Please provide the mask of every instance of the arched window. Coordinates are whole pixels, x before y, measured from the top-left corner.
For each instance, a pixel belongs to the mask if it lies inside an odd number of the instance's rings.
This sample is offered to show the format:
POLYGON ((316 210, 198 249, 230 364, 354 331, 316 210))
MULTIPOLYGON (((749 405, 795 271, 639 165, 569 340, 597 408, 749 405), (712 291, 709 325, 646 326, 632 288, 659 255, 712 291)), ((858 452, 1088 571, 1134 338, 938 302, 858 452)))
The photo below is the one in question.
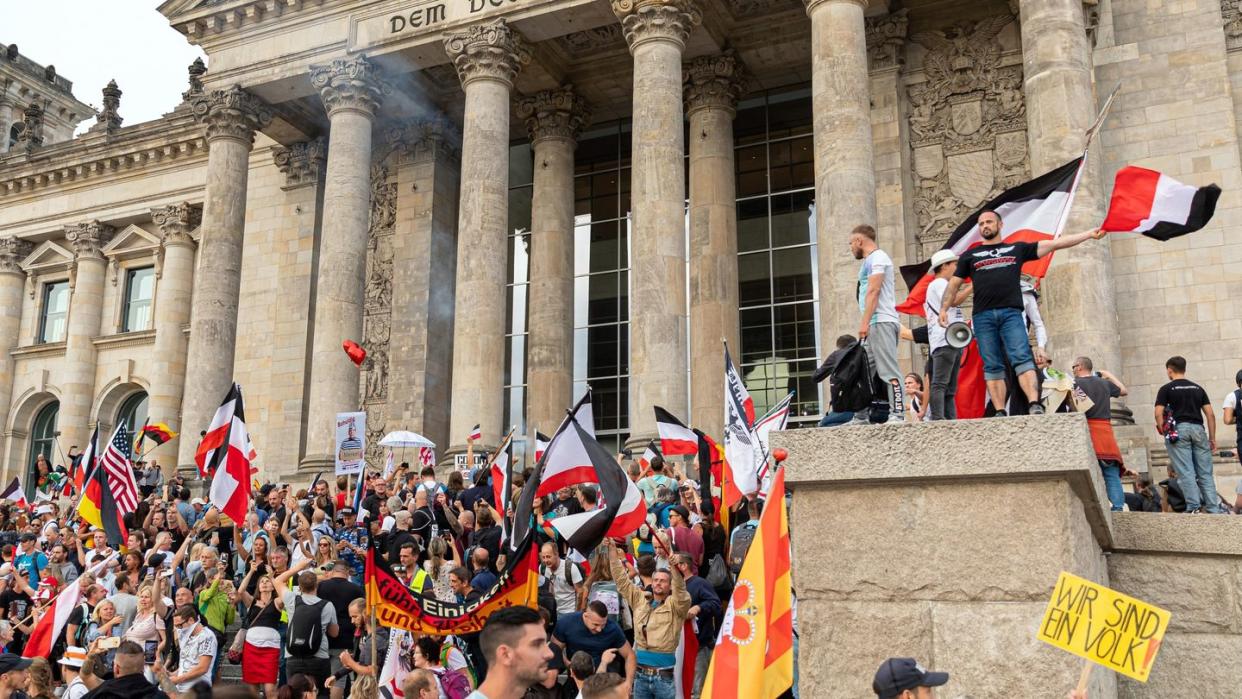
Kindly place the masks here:
POLYGON ((123 424, 131 434, 137 429, 140 429, 148 417, 148 393, 140 391, 127 397, 123 402, 117 413, 117 425, 123 424))
POLYGON ((56 449, 55 438, 59 408, 59 403, 54 401, 40 409, 35 418, 30 434, 30 446, 27 461, 28 465, 27 474, 23 481, 28 497, 32 497, 36 479, 36 461, 41 454, 45 457, 49 465, 56 463, 55 453, 56 449))

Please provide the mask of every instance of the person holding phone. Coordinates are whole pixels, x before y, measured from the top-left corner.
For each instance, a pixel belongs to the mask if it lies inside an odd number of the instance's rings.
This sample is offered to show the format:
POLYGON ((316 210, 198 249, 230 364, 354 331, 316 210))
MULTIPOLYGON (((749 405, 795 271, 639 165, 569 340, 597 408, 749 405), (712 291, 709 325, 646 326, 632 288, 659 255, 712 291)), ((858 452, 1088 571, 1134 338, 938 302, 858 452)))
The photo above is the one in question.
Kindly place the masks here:
POLYGON ((166 645, 164 622, 159 617, 155 606, 154 587, 152 582, 147 581, 139 588, 137 610, 134 620, 124 634, 123 639, 137 643, 143 648, 145 665, 149 671, 163 653, 166 645))

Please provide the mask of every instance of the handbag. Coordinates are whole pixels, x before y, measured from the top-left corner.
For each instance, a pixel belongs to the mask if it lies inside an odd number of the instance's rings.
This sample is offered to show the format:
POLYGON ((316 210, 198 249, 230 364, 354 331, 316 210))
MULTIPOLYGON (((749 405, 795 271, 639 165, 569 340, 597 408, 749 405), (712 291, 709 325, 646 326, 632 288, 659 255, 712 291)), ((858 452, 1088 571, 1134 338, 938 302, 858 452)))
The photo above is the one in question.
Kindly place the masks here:
POLYGON ((237 631, 233 642, 227 653, 226 657, 230 663, 235 665, 240 664, 242 660, 246 633, 246 628, 243 627, 237 631))

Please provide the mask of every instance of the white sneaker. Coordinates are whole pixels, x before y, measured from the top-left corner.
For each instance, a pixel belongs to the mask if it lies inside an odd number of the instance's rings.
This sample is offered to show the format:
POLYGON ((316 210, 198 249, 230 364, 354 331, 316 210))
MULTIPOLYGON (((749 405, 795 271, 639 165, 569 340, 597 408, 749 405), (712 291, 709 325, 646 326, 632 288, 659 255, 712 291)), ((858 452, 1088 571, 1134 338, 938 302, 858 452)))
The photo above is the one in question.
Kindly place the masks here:
POLYGON ((905 421, 903 416, 894 413, 890 413, 888 418, 886 422, 890 424, 893 423, 904 423, 905 421))

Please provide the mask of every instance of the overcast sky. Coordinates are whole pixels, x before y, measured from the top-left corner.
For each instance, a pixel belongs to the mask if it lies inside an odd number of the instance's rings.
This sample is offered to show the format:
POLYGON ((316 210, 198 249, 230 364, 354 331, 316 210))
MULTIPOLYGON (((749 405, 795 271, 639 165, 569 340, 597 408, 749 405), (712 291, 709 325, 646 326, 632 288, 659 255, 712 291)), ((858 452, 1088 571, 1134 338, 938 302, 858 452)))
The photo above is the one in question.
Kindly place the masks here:
MULTIPOLYGON (((98 108, 101 103, 101 89, 113 78, 123 92, 120 111, 126 126, 154 119, 176 106, 187 87, 187 66, 197 57, 206 56, 169 25, 167 19, 155 10, 158 0, 40 0, 36 2, 0 1, 0 42, 18 45, 21 54, 43 65, 54 64, 58 74, 72 81, 76 99, 98 108)), ((83 130, 95 122, 89 117, 78 129, 83 130)))

